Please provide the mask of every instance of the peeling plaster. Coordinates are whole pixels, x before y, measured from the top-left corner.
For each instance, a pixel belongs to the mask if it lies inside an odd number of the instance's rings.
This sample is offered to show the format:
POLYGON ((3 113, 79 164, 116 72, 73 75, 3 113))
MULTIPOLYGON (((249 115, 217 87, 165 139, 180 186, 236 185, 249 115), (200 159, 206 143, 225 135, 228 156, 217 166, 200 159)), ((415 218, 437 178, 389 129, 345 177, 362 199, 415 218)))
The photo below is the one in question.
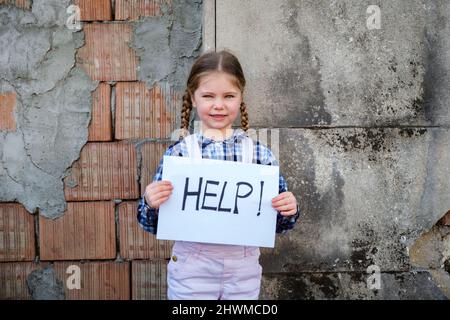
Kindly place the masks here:
POLYGON ((34 0, 31 12, 12 7, 0 7, 0 47, 7 48, 0 53, 0 92, 15 92, 17 96, 17 104, 15 110, 17 128, 15 132, 2 133, 0 140, 0 201, 16 201, 22 203, 29 212, 34 213, 38 207, 41 215, 48 218, 56 218, 62 215, 66 209, 62 180, 67 174, 67 170, 79 156, 82 147, 87 142, 88 130, 91 114, 91 93, 99 83, 93 81, 79 68, 75 64, 76 49, 83 45, 83 32, 72 33, 64 24, 67 18, 66 9, 72 2, 68 0, 34 0))
POLYGON ((54 270, 52 267, 48 267, 44 269, 33 270, 27 278, 27 282, 28 290, 33 300, 64 300, 65 298, 64 285, 62 281, 58 279, 54 270))
POLYGON ((202 1, 173 0, 170 7, 165 5, 161 8, 163 13, 162 17, 152 17, 142 18, 134 23, 134 34, 131 46, 136 52, 140 59, 140 64, 138 68, 138 76, 139 80, 147 82, 147 86, 151 87, 158 82, 167 82, 174 86, 175 90, 184 90, 189 70, 200 51, 202 30, 202 1))
POLYGON ((439 289, 450 299, 450 271, 447 264, 450 262, 450 227, 437 224, 428 231, 422 234, 409 249, 412 264, 418 269, 430 272, 434 281, 439 289))
MULTIPOLYGON (((75 63, 76 50, 84 44, 84 32, 72 32, 65 27, 67 17, 66 8, 73 2, 68 0, 36 0, 29 11, 7 6, 0 7, 0 46, 5 49, 0 55, 0 92, 17 92, 17 102, 15 113, 17 125, 16 132, 1 133, 0 148, 5 151, 0 154, 0 201, 19 201, 30 212, 35 212, 38 208, 41 215, 48 218, 59 218, 66 209, 63 180, 73 162, 78 159, 82 147, 87 141, 91 110, 91 92, 98 86, 75 63)), ((142 18, 134 23, 134 37, 131 45, 137 52, 140 59, 139 80, 146 81, 149 87, 159 82, 168 82, 177 90, 183 90, 190 66, 200 53, 202 28, 202 1, 174 0, 171 6, 162 6, 163 16, 142 18)))

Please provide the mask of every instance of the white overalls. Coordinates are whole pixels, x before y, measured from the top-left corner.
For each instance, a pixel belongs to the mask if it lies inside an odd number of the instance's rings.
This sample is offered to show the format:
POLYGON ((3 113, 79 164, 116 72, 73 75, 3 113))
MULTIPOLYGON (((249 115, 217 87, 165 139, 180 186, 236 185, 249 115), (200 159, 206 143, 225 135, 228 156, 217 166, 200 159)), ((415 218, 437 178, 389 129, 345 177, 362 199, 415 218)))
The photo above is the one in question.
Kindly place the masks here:
MULTIPOLYGON (((167 279, 168 285, 168 299, 210 299, 235 300, 258 299, 260 290, 262 268, 259 263, 260 247, 214 244, 200 243, 196 242, 176 241, 172 249, 172 255, 168 265, 167 279)), ((189 157, 202 158, 202 154, 198 142, 196 134, 185 137, 189 157)), ((243 162, 252 164, 253 154, 253 141, 246 136, 242 146, 243 162)))

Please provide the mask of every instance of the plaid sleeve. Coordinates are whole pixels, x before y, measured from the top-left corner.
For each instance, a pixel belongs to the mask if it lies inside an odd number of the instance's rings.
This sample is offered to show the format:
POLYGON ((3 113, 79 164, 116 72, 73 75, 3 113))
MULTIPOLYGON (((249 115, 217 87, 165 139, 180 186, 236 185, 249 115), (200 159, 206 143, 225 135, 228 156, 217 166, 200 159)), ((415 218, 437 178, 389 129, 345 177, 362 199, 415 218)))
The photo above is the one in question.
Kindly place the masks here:
MULTIPOLYGON (((293 228, 300 215, 300 208, 297 204, 297 211, 294 215, 287 217, 282 215, 278 211, 277 216, 276 233, 284 234, 289 230, 293 228)), ((267 165, 272 165, 279 166, 279 164, 273 153, 269 148, 262 144, 258 141, 256 145, 256 153, 257 163, 267 165)), ((279 179, 279 193, 283 192, 288 191, 287 183, 283 177, 280 172, 279 179)))
MULTIPOLYGON (((276 233, 280 233, 283 234, 287 232, 288 230, 293 229, 294 226, 300 215, 300 208, 298 204, 297 205, 297 211, 294 215, 290 216, 287 217, 282 215, 278 211, 277 216, 276 233)), ((288 191, 287 184, 285 180, 281 174, 280 173, 279 184, 279 193, 283 192, 288 191)))
POLYGON ((140 226, 146 231, 153 234, 156 234, 157 228, 157 209, 154 209, 148 206, 146 202, 144 197, 141 197, 139 201, 137 219, 140 226))
MULTIPOLYGON (((150 207, 146 202, 143 194, 138 203, 137 216, 138 224, 146 231, 153 234, 156 234, 157 230, 158 210, 150 207)), ((180 145, 178 142, 176 144, 172 145, 168 148, 164 154, 168 156, 175 155, 181 156, 180 145)), ((152 181, 159 181, 162 179, 163 157, 160 161, 157 171, 152 181)))

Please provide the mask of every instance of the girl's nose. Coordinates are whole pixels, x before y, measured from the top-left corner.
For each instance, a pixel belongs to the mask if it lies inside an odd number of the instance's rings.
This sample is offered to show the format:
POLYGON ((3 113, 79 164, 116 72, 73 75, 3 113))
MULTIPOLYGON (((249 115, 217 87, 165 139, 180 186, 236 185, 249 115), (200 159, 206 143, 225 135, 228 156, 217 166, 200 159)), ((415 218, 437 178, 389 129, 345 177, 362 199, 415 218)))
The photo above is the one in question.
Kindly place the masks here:
POLYGON ((225 107, 225 103, 224 100, 220 99, 217 99, 214 103, 213 107, 217 109, 223 109, 225 107))

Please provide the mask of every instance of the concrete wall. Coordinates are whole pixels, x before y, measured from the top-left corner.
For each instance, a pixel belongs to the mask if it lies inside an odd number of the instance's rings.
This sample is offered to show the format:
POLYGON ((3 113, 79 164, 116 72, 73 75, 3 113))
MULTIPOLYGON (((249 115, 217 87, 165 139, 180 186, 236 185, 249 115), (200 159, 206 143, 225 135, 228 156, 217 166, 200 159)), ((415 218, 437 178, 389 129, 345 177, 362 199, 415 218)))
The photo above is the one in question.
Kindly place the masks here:
MULTIPOLYGON (((267 298, 396 299, 444 298, 450 284, 450 278, 444 267, 450 256, 441 246, 435 246, 440 263, 416 265, 411 261, 410 249, 450 208, 450 94, 450 46, 449 1, 301 1, 219 0, 215 2, 216 31, 209 44, 217 49, 228 48, 240 57, 248 83, 245 99, 249 109, 251 127, 269 128, 280 137, 273 140, 278 141, 281 170, 299 201, 304 215, 297 227, 287 235, 278 237, 275 250, 266 250, 262 260, 265 271, 263 297, 267 298), (381 287, 378 291, 367 284, 371 276, 371 267, 380 271, 381 287), (379 7, 380 26, 374 18, 377 12, 367 9, 373 4, 379 7), (430 272, 443 271, 442 277, 435 277, 430 272)), ((442 226, 442 234, 448 234, 448 227, 442 226)), ((443 236, 442 241, 448 244, 449 238, 443 236)))

